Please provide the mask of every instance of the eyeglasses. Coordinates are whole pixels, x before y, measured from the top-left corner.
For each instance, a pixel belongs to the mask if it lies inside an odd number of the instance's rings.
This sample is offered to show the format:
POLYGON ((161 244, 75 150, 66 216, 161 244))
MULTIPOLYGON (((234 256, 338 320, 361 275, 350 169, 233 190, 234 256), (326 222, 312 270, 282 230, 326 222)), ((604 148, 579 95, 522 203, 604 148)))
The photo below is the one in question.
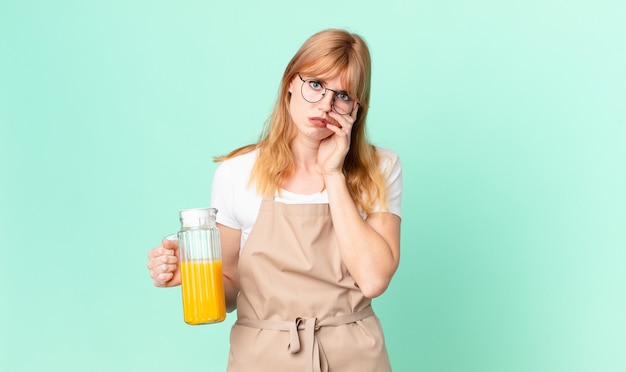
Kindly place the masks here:
POLYGON ((355 101, 344 91, 338 91, 325 87, 320 81, 312 79, 303 79, 299 73, 298 75, 302 82, 301 91, 302 96, 308 103, 315 103, 321 101, 324 97, 327 91, 333 92, 332 109, 340 115, 348 115, 352 113, 355 107, 355 101))

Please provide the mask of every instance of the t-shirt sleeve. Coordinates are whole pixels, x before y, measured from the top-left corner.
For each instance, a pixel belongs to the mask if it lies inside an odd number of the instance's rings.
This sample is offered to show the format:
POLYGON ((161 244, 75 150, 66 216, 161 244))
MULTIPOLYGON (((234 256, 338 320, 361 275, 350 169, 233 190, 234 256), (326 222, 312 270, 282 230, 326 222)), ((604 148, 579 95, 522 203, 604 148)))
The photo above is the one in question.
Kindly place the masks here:
POLYGON ((401 217, 402 181, 402 166, 399 157, 396 153, 389 150, 383 150, 381 153, 381 170, 386 178, 388 187, 387 192, 387 205, 390 212, 401 217))
POLYGON ((217 209, 218 211, 216 218, 217 222, 226 226, 237 229, 241 229, 240 223, 237 220, 235 212, 233 207, 235 206, 234 199, 234 190, 232 170, 228 161, 227 160, 219 164, 215 171, 212 184, 211 197, 211 206, 217 209))

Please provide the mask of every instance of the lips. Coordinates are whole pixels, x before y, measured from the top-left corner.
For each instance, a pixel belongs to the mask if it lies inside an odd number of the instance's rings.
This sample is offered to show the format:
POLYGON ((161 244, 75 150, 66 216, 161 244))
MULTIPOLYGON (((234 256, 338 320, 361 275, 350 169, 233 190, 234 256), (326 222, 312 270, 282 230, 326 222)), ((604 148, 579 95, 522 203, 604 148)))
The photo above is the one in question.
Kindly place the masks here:
POLYGON ((333 125, 338 127, 342 127, 339 124, 334 121, 319 117, 312 117, 308 119, 310 120, 309 121, 312 125, 316 127, 325 128, 328 124, 333 125))
POLYGON ((309 117, 309 122, 314 126, 316 127, 325 128, 326 126, 329 122, 328 120, 320 117, 311 117, 310 119, 309 117))

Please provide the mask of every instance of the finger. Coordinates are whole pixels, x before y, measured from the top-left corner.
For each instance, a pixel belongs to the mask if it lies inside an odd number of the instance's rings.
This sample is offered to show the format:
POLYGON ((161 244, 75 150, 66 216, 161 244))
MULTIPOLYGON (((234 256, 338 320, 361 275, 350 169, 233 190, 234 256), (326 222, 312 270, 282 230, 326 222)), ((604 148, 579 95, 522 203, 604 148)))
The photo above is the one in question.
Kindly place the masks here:
POLYGON ((329 114, 332 118, 341 123, 347 123, 352 124, 356 121, 360 107, 359 105, 355 103, 355 107, 349 115, 343 115, 338 113, 334 111, 330 111, 329 114))
POLYGON ((350 115, 342 115, 334 112, 330 112, 329 114, 334 120, 340 124, 342 129, 346 129, 347 130, 351 129, 352 126, 355 120, 355 118, 352 114, 350 115))
POLYGON ((164 247, 160 246, 156 247, 148 252, 148 257, 150 260, 163 256, 174 256, 176 255, 176 251, 172 249, 168 249, 164 247))
POLYGON ((162 255, 151 259, 148 265, 151 267, 157 267, 161 265, 168 264, 175 264, 179 261, 178 260, 177 256, 173 255, 162 255))
POLYGON ((152 278, 156 277, 161 274, 168 273, 172 273, 176 270, 177 266, 178 265, 172 264, 164 264, 157 266, 150 270, 152 278))
POLYGON ((352 119, 350 118, 340 117, 342 116, 338 114, 335 115, 340 116, 339 121, 340 119, 341 126, 328 125, 326 126, 336 134, 343 137, 343 136, 350 137, 351 132, 352 128, 352 119))
POLYGON ((328 124, 331 125, 341 128, 342 126, 342 120, 341 115, 337 114, 336 113, 331 111, 331 112, 328 113, 330 119, 328 124))
POLYGON ((177 240, 172 240, 165 238, 162 241, 162 246, 167 249, 176 250, 177 250, 179 245, 177 240))
POLYGON ((148 258, 151 259, 155 257, 157 257, 163 254, 161 250, 162 250, 162 247, 160 246, 158 247, 156 247, 148 251, 148 258))
POLYGON ((326 129, 327 128, 336 134, 341 136, 345 136, 346 134, 342 127, 335 125, 329 123, 329 124, 326 125, 326 129))
POLYGON ((150 259, 147 265, 148 269, 153 269, 161 265, 166 264, 175 264, 179 261, 178 260, 177 256, 173 254, 166 254, 162 255, 156 256, 150 259))
POLYGON ((177 264, 162 264, 160 265, 154 266, 150 271, 150 275, 153 279, 155 281, 160 281, 165 277, 169 277, 169 273, 173 275, 177 268, 177 264))
POLYGON ((350 116, 354 119, 354 122, 356 122, 358 114, 358 113, 360 110, 361 106, 357 103, 355 103, 356 107, 353 110, 350 116))
POLYGON ((167 286, 167 283, 173 279, 174 275, 173 273, 169 272, 167 273, 163 273, 156 275, 158 276, 153 277, 153 282, 155 286, 159 287, 163 287, 167 286))

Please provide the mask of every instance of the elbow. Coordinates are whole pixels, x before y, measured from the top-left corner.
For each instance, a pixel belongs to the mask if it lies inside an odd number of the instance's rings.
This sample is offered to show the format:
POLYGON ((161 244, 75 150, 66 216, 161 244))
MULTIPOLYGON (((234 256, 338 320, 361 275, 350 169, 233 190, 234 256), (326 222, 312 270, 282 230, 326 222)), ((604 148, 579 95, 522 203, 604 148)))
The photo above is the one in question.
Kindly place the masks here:
POLYGON ((226 312, 229 313, 233 312, 237 307, 237 303, 236 298, 237 300, 237 295, 235 294, 234 296, 230 296, 226 295, 225 297, 226 307, 226 312))
POLYGON ((362 274, 357 282, 358 287, 364 296, 371 299, 382 295, 388 288, 398 266, 397 263, 386 270, 373 270, 365 275, 362 274))
POLYGON ((226 307, 226 312, 230 313, 236 310, 237 304, 237 299, 239 292, 239 287, 238 283, 229 279, 228 276, 224 275, 224 291, 226 307))
POLYGON ((384 278, 380 278, 377 280, 369 280, 361 285, 359 287, 363 295, 368 298, 372 299, 381 295, 385 292, 389 285, 390 280, 384 278))

